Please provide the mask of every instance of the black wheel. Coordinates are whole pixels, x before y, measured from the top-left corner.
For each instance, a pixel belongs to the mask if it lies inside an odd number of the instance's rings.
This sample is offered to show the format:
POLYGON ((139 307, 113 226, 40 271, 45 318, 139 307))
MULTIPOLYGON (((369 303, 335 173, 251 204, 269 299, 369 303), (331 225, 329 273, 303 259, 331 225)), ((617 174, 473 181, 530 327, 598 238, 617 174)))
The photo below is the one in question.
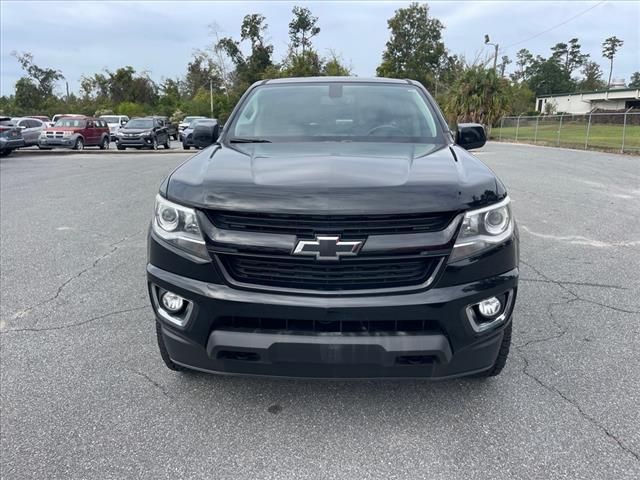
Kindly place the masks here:
POLYGON ((127 148, 124 146, 122 146, 118 144, 117 147, 118 150, 124 150, 127 148))
POLYGON ((190 148, 191 147, 183 143, 183 149, 185 150, 189 150, 190 148))
POLYGON ((505 366, 509 354, 512 334, 512 320, 504 330, 503 338, 498 355, 495 362, 492 367, 485 371, 474 374, 473 377, 478 378, 487 378, 496 376, 500 374, 505 366))
POLYGON ((51 150, 53 149, 49 147, 45 147, 38 145, 38 148, 41 150, 51 150))
POLYGON ((164 149, 170 149, 170 140, 169 136, 167 136, 164 145, 164 149))
POLYGON ((179 138, 178 134, 174 134, 173 137, 173 138, 176 142, 179 138))
POLYGON ((108 137, 104 137, 100 145, 100 149, 104 150, 109 149, 109 141, 108 137))
POLYGON ((157 138, 155 137, 153 137, 152 149, 154 150, 158 150, 158 145, 157 138))
POLYGON ((185 371, 186 369, 185 367, 175 364, 171 359, 169 355, 163 340, 161 327, 158 321, 156 321, 156 329, 158 346, 159 348, 161 357, 167 368, 173 371, 185 371))
POLYGON ((84 148, 84 142, 82 138, 78 138, 75 143, 75 144, 73 148, 75 150, 83 150, 84 148))
POLYGON ((0 157, 4 157, 9 155, 12 151, 11 149, 3 149, 5 150, 0 150, 0 157))

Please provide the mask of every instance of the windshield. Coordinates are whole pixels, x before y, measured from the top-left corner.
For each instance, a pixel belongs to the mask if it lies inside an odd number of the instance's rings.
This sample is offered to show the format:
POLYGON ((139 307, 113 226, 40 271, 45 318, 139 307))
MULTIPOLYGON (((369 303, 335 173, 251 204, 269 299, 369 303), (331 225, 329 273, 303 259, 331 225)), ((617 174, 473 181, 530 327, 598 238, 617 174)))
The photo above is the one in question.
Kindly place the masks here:
POLYGON ((184 118, 183 122, 189 124, 194 120, 198 119, 202 119, 204 117, 198 116, 188 116, 184 118))
POLYGON ((435 115, 427 100, 416 87, 404 84, 326 83, 271 85, 258 87, 243 104, 229 128, 229 138, 252 138, 272 141, 352 141, 406 143, 444 143, 444 139, 435 115))
POLYGON ((120 122, 120 118, 122 117, 114 116, 102 116, 101 119, 110 124, 116 124, 120 122))
POLYGON ((76 127, 83 128, 86 124, 85 120, 81 119, 67 118, 63 118, 59 120, 55 123, 56 128, 57 127, 76 127))
POLYGON ((133 129, 152 128, 153 126, 153 120, 151 119, 133 119, 128 122, 125 127, 129 129, 133 129))

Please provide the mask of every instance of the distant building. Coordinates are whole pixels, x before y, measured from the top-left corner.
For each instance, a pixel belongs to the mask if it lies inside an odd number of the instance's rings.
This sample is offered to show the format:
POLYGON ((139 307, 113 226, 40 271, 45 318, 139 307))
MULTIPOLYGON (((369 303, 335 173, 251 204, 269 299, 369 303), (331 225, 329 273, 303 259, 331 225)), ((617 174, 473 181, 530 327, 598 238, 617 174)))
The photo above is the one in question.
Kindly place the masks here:
POLYGON ((608 90, 576 93, 541 95, 536 98, 536 110, 541 113, 545 113, 550 108, 552 113, 561 112, 573 114, 585 114, 596 109, 612 111, 624 111, 630 108, 636 108, 640 109, 640 89, 636 88, 612 88, 608 90), (544 107, 550 103, 551 107, 544 107))

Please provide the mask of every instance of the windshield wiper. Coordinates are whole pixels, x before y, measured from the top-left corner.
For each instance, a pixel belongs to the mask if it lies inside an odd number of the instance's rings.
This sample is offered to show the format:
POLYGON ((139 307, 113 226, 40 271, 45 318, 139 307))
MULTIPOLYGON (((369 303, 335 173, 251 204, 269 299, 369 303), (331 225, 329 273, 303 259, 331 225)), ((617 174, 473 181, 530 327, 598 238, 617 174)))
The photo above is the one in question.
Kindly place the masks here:
POLYGON ((256 138, 246 137, 247 138, 239 137, 236 137, 229 139, 229 143, 273 143, 269 140, 260 138, 256 138))

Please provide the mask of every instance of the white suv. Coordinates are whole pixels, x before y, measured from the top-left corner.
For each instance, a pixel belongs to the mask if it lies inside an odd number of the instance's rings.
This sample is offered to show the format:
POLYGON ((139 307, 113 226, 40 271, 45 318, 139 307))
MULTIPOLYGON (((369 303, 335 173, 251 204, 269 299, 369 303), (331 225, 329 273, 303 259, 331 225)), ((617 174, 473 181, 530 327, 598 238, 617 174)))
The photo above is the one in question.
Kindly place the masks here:
POLYGON ((103 115, 99 117, 99 118, 105 121, 108 125, 110 132, 111 141, 115 140, 117 133, 121 127, 129 121, 129 117, 125 115, 103 115))

